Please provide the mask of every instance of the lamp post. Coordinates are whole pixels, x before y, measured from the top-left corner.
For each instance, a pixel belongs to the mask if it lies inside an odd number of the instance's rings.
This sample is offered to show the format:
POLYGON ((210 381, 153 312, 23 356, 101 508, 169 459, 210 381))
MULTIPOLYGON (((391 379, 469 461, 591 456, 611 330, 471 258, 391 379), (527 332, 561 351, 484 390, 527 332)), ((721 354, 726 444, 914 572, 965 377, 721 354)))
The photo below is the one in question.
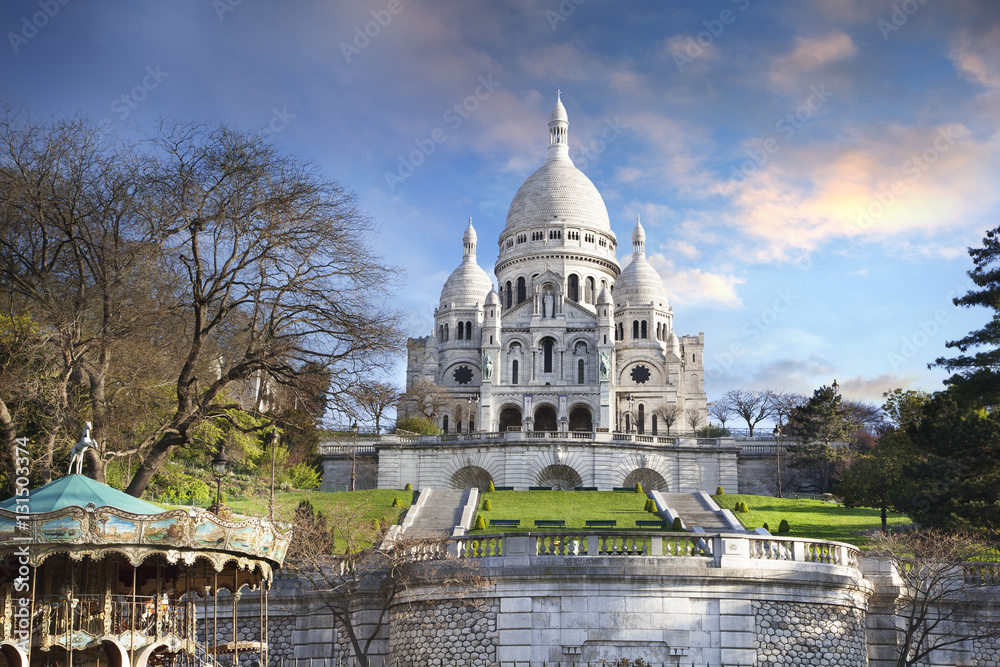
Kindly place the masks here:
POLYGON ((471 434, 474 430, 475 425, 474 406, 477 410, 480 400, 480 396, 477 392, 474 396, 467 398, 469 419, 469 433, 471 434))
POLYGON ((225 454, 224 450, 221 446, 219 451, 212 462, 212 469, 217 481, 216 510, 217 515, 222 506, 221 501, 221 485, 223 476, 227 474, 229 466, 229 459, 225 454))
POLYGON ((277 448, 279 438, 277 430, 271 432, 270 438, 272 453, 272 461, 270 483, 269 514, 269 521, 274 522, 274 507, 275 473, 276 450, 277 448))
POLYGON ((356 460, 357 438, 359 427, 357 421, 354 421, 351 427, 353 434, 352 465, 350 483, 350 490, 355 492, 356 476, 356 460))
POLYGON ((631 394, 627 394, 627 400, 629 407, 628 416, 626 422, 626 432, 630 432, 633 427, 634 417, 633 407, 635 402, 635 397, 631 394))

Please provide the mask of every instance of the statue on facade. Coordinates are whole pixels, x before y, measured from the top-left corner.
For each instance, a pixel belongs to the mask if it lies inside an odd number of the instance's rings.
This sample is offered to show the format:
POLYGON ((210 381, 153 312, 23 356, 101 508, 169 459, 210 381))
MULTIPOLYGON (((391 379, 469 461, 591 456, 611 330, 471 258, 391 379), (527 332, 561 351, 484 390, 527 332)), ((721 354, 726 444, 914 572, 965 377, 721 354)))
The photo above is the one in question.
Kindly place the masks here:
POLYGON ((493 375, 494 366, 493 361, 491 357, 487 352, 483 352, 483 380, 491 380, 493 375))
POLYGON ((543 307, 542 318, 555 318, 554 305, 554 299, 551 292, 546 292, 543 297, 543 307))
POLYGON ((608 354, 605 352, 600 352, 600 370, 601 380, 609 380, 610 364, 610 360, 608 354))

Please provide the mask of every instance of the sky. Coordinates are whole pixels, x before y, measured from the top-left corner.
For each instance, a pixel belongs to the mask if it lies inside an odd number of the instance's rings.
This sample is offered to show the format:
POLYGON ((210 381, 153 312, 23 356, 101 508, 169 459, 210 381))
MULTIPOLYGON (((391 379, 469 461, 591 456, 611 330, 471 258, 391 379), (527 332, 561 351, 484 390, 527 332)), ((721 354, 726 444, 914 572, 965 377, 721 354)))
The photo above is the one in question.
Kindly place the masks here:
MULTIPOLYGON (((1000 215, 1000 2, 961 0, 719 0, 624 2, 588 0, 339 0, 335 2, 258 0, 9 0, 0 6, 0 98, 44 118, 84 114, 112 129, 151 128, 160 117, 231 125, 264 135, 357 193, 361 207, 378 222, 378 235, 364 240, 407 275, 395 305, 405 313, 411 336, 430 334, 442 283, 462 259, 462 235, 470 216, 478 232, 478 262, 492 276, 500 233, 516 189, 546 158, 547 122, 558 89, 568 112, 570 156, 603 194, 624 264, 636 215, 647 231, 647 256, 665 282, 679 335, 705 333, 706 389, 710 401, 730 389, 755 388, 804 393, 837 380, 845 397, 881 403, 881 392, 897 387, 938 391, 947 373, 927 365, 950 351, 944 345, 985 324, 988 312, 957 308, 950 301, 970 289, 968 247, 978 246, 1000 215)), ((392 379, 402 386, 405 360, 401 357, 392 379)))

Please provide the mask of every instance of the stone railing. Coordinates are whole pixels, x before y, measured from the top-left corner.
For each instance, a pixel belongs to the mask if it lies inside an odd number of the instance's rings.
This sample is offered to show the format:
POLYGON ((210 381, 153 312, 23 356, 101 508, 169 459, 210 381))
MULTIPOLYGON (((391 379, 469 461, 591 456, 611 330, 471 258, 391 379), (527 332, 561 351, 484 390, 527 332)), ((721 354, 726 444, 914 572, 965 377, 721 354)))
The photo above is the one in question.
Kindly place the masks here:
POLYGON ((467 444, 477 446, 487 443, 522 443, 530 441, 583 441, 614 446, 628 445, 659 446, 682 446, 716 447, 728 444, 735 445, 735 441, 726 442, 721 439, 667 436, 603 431, 535 431, 510 430, 505 432, 491 432, 427 435, 403 435, 389 434, 355 444, 349 440, 327 440, 319 443, 319 455, 334 455, 355 453, 362 454, 375 454, 378 448, 389 448, 399 446, 444 444, 450 446, 467 444))
MULTIPOLYGON (((447 551, 455 558, 479 558, 521 556, 699 558, 711 566, 722 567, 741 561, 771 561, 832 565, 859 570, 860 550, 848 544, 807 539, 752 535, 697 533, 608 532, 600 533, 567 531, 563 532, 470 535, 454 538, 447 551)), ((994 570, 987 575, 983 572, 977 576, 998 576, 994 570)))

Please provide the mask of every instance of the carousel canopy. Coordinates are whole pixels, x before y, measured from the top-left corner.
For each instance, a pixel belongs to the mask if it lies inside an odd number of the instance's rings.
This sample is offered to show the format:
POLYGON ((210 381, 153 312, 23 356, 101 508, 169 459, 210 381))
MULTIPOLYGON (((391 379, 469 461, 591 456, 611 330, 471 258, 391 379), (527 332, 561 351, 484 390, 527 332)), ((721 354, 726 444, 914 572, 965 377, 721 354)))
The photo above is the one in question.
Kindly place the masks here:
MULTIPOLYGON (((111 507, 134 514, 157 514, 163 512, 162 508, 95 481, 83 475, 71 474, 53 481, 30 492, 27 498, 27 505, 31 514, 47 513, 71 507, 85 508, 91 504, 96 507, 111 507)), ((16 498, 10 498, 0 503, 0 509, 14 512, 17 506, 16 498)))

